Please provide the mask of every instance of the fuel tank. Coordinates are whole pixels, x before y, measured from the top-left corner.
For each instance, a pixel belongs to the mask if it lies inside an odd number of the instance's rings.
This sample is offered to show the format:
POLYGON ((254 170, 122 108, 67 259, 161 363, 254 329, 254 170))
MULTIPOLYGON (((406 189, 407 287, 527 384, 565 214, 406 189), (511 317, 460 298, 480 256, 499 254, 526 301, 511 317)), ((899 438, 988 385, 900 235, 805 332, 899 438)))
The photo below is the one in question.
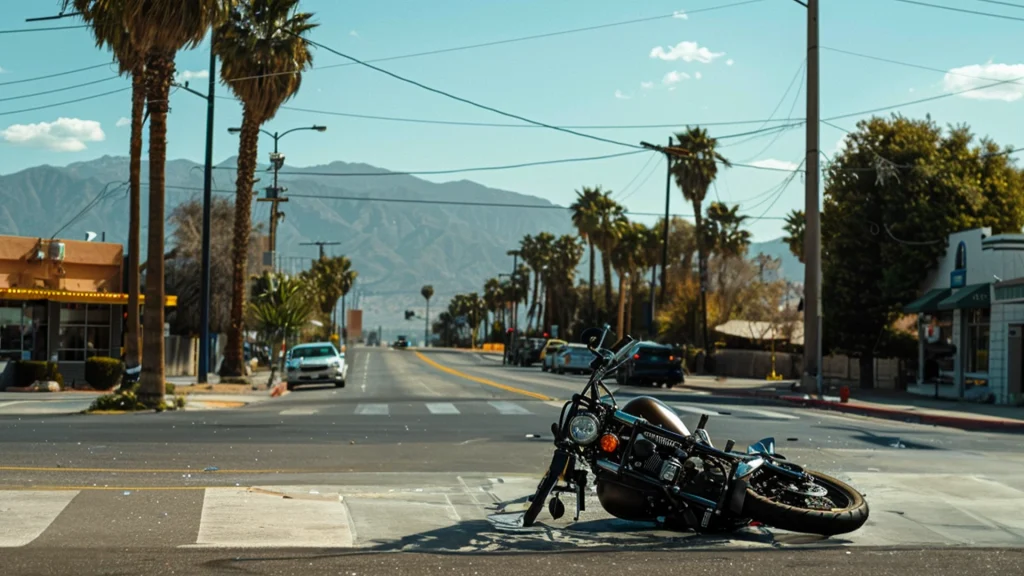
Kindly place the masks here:
MULTIPOLYGON (((639 521, 652 520, 660 514, 650 509, 648 496, 657 496, 656 492, 645 490, 606 478, 599 478, 596 485, 598 498, 603 508, 610 514, 621 519, 639 521)), ((653 424, 682 435, 690 435, 686 426, 674 411, 662 402, 652 397, 640 396, 629 401, 621 410, 627 413, 643 418, 653 424)))

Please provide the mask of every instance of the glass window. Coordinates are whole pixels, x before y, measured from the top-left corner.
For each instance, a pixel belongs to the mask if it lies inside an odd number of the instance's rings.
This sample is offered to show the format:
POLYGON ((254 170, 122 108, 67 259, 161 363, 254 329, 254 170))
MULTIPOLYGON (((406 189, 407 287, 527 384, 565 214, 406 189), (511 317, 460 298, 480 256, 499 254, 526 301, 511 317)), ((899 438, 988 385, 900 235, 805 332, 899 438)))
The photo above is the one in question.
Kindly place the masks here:
POLYGON ((966 372, 973 373, 987 373, 989 362, 990 320, 990 309, 974 310, 967 313, 967 361, 966 372))
POLYGON ((69 325, 86 325, 86 304, 68 303, 61 303, 60 308, 60 322, 62 326, 69 325))
POLYGON ((60 307, 61 322, 59 332, 58 361, 84 361, 87 357, 100 356, 108 356, 110 352, 110 319, 111 309, 109 305, 62 303, 60 307))

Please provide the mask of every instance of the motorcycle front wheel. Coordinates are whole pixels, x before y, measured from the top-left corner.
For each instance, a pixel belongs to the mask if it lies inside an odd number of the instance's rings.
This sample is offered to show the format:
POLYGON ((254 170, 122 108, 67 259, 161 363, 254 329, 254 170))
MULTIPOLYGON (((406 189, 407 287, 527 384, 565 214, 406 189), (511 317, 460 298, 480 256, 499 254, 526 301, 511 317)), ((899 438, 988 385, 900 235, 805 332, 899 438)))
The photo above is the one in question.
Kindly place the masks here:
POLYGON ((840 480, 818 472, 805 471, 812 477, 812 481, 800 482, 774 475, 766 475, 754 480, 748 488, 744 504, 744 515, 772 527, 794 532, 831 536, 855 531, 865 524, 869 515, 869 508, 863 496, 855 489, 840 480))

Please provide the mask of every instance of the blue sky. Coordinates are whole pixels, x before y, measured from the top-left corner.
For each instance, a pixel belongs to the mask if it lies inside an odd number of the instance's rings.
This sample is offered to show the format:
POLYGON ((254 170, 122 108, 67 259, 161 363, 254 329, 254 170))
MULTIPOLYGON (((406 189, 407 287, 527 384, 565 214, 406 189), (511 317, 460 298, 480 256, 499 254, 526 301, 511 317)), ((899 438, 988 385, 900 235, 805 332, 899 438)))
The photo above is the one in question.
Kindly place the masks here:
MULTIPOLYGON (((341 2, 334 0, 304 0, 303 9, 315 12, 320 26, 310 38, 365 60, 689 11, 690 15, 516 43, 380 63, 386 69, 443 90, 546 123, 558 125, 695 124, 766 119, 781 118, 805 116, 800 76, 784 101, 780 100, 805 60, 806 10, 792 0, 773 0, 703 12, 734 0, 558 0, 476 0, 341 2)), ((1018 49, 1024 22, 967 15, 889 0, 821 0, 821 108, 823 117, 886 106, 988 83, 970 75, 999 80, 1024 76, 1024 61, 1018 49), (826 48, 845 50, 954 72, 945 74, 846 55, 826 48)), ((4 85, 9 82, 109 62, 109 55, 94 48, 87 30, 0 34, 0 174, 39 164, 63 165, 104 155, 126 155, 129 129, 117 122, 129 113, 129 92, 37 111, 9 112, 129 87, 124 78, 41 96, 16 97, 104 79, 115 74, 106 67, 46 80, 4 85)), ((627 149, 545 129, 460 127, 354 119, 284 109, 266 127, 270 131, 315 124, 328 125, 327 133, 297 132, 280 141, 289 164, 303 166, 341 161, 362 162, 394 170, 449 169, 618 153, 627 149)), ((314 69, 305 75, 301 91, 286 106, 346 113, 479 122, 515 121, 438 96, 358 66, 314 69)), ((643 154, 604 161, 438 177, 434 181, 465 178, 567 204, 583 184, 607 187, 633 212, 664 211, 664 160, 643 154)), ((908 117, 929 114, 941 124, 965 122, 1002 144, 1021 145, 1023 85, 1011 85, 898 109, 908 117)), ((803 185, 799 177, 779 195, 762 194, 786 179, 787 173, 738 167, 723 171, 711 195, 758 219, 749 225, 757 241, 781 236, 781 216, 803 204, 803 185)), ((803 158, 803 127, 776 136, 722 139, 723 153, 733 161, 779 167, 797 163, 803 158)), ((180 90, 173 97, 167 149, 170 157, 203 160, 205 101, 180 90)), ((241 119, 238 103, 217 100, 215 158, 218 162, 237 153, 237 139, 225 130, 241 119)), ((26 25, 23 18, 55 14, 57 2, 18 2, 5 7, 4 28, 74 25, 74 19, 26 25)), ((617 141, 664 143, 672 130, 658 129, 591 131, 617 141)), ((932 3, 1024 17, 1024 10, 973 0, 928 0, 932 3)), ((188 76, 207 67, 208 46, 178 54, 177 70, 188 76)), ((727 136, 763 127, 757 123, 707 127, 714 136, 727 136)), ((822 125, 821 148, 830 155, 843 133, 822 125)), ((315 67, 343 63, 344 59, 320 49, 315 55, 315 67)), ((672 191, 672 212, 690 213, 677 190, 672 191)), ((272 142, 263 138, 259 157, 263 162, 272 142)), ((852 130, 857 118, 835 121, 852 130)), ((205 92, 205 80, 197 78, 191 86, 205 92)))

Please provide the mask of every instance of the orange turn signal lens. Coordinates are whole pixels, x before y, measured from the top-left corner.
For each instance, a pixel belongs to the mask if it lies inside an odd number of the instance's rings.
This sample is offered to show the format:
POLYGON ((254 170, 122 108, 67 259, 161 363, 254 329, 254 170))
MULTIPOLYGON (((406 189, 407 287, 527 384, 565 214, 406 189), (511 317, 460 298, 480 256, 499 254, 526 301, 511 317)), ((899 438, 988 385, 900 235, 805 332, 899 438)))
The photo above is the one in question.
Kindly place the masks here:
POLYGON ((619 439, 614 434, 604 434, 600 440, 600 449, 606 453, 614 453, 617 449, 619 445, 619 439))

